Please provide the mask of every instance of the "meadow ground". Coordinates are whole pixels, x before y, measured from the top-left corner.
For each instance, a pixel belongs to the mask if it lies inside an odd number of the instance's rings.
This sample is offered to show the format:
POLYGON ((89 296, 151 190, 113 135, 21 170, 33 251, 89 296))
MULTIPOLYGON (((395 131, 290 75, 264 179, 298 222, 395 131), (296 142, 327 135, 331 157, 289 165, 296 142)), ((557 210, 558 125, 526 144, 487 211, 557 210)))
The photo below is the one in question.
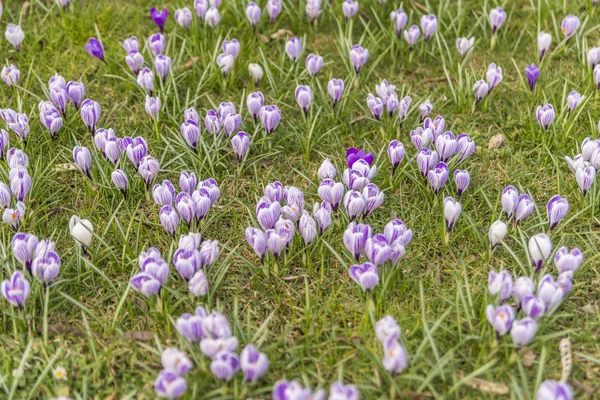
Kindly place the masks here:
MULTIPOLYGON (((438 33, 426 43, 421 38, 410 56, 405 41, 395 36, 388 14, 400 4, 360 1, 360 12, 349 22, 343 17, 340 4, 322 4, 325 11, 313 26, 308 23, 303 2, 282 1, 284 11, 272 26, 264 14, 256 36, 245 18, 243 1, 224 1, 221 7, 222 22, 213 30, 194 20, 188 33, 169 17, 166 52, 173 60, 173 74, 155 90, 163 104, 156 127, 144 110, 145 94, 127 67, 121 41, 135 34, 143 43, 157 29, 148 16, 152 1, 74 1, 64 12, 51 0, 9 1, 5 4, 0 26, 19 21, 26 35, 19 54, 3 37, 0 43, 2 62, 16 64, 22 73, 16 90, 0 84, 0 105, 29 114, 31 132, 27 147, 33 184, 20 230, 55 240, 62 259, 61 275, 51 286, 46 313, 41 286, 34 285, 24 313, 0 300, 0 398, 44 399, 66 394, 73 398, 154 398, 153 382, 160 369, 160 352, 170 345, 184 350, 197 365, 188 376, 187 398, 269 398, 274 383, 280 379, 297 379, 310 386, 326 388, 337 379, 358 385, 362 398, 534 398, 537 386, 545 379, 560 379, 559 341, 566 336, 572 341, 573 368, 569 380, 579 398, 598 396, 600 384, 599 297, 600 190, 596 184, 585 199, 563 157, 577 155, 583 138, 597 138, 600 109, 586 50, 599 44, 600 9, 593 9, 590 1, 519 0, 497 4, 487 1, 411 1, 403 4, 412 25, 427 11, 439 17, 438 33), (101 127, 113 128, 118 136, 144 136, 161 167, 157 179, 177 181, 181 170, 195 171, 199 178, 216 178, 222 195, 200 227, 201 236, 220 241, 220 257, 206 272, 211 287, 206 298, 193 298, 173 267, 161 299, 149 301, 128 287, 140 252, 154 245, 170 260, 178 244, 160 226, 159 211, 129 163, 124 165, 132 184, 126 199, 112 186, 110 164, 93 150, 92 180, 69 166, 75 144, 94 149, 93 139, 71 106, 63 127, 53 141, 38 119, 37 102, 48 97, 47 81, 55 73, 86 83, 87 95, 102 106, 101 127), (277 181, 303 189, 308 207, 319 200, 317 170, 324 158, 330 158, 342 175, 348 146, 373 151, 379 171, 373 181, 386 192, 384 204, 365 219, 377 233, 396 215, 415 232, 392 285, 365 294, 346 272, 353 263, 341 240, 349 220, 342 211, 335 214, 333 226, 306 249, 299 236, 269 276, 243 237, 246 226, 257 226, 254 208, 266 184, 277 181), (585 264, 575 273, 573 289, 559 308, 541 320, 536 338, 522 350, 506 336, 498 340, 484 313, 492 299, 486 288, 490 269, 534 276, 527 252, 528 237, 547 230, 546 202, 557 193, 572 203, 566 219, 550 234, 555 246, 581 247, 585 264), (419 173, 409 132, 420 124, 417 106, 428 99, 434 104, 431 116, 443 115, 449 130, 469 133, 479 147, 460 167, 471 172, 471 185, 461 199, 463 211, 448 243, 444 243, 443 197, 457 194, 450 181, 437 197, 419 173), (246 384, 239 373, 227 384, 215 378, 199 348, 178 335, 173 321, 201 304, 227 314, 242 345, 255 342, 270 357, 270 371, 256 383, 246 384), (235 165, 227 140, 202 133, 198 152, 186 146, 179 133, 184 109, 194 105, 202 116, 223 101, 234 101, 243 116, 242 128, 253 137, 250 152, 241 165, 235 165), (511 225, 504 243, 491 252, 487 232, 492 222, 503 218, 499 194, 509 184, 532 196, 536 204, 534 214, 517 227, 511 225), (393 376, 384 370, 372 322, 388 314, 398 319, 410 364, 403 373, 393 376), (246 111, 245 96, 255 90, 247 68, 248 62, 260 63, 266 73, 260 85, 268 104, 276 104, 284 115, 274 134, 266 139, 246 111), (394 118, 373 119, 364 99, 383 78, 396 85, 399 93, 414 99, 407 119, 401 123, 394 118), (68 223, 72 214, 90 219, 96 228, 89 258, 85 258, 69 234, 68 223), (471 88, 493 61, 504 69, 504 81, 476 107, 471 88), (537 59, 536 38, 539 31, 552 33, 552 48, 541 64, 541 74, 534 92, 529 89, 523 70, 537 59), (215 62, 222 39, 240 39, 241 52, 225 80, 215 62), (392 138, 405 143, 407 155, 393 178, 385 149, 392 138), (356 42, 370 50, 370 58, 357 79, 348 60, 348 49, 356 42), (509 15, 492 50, 488 11, 501 4, 509 15), (315 94, 309 114, 305 118, 294 100, 296 85, 309 84, 315 94), (541 130, 535 117, 536 106, 553 103, 558 115, 549 130, 541 130), (330 78, 343 78, 347 86, 340 104, 333 111, 326 87, 330 78), (578 14, 583 24, 571 41, 565 40, 559 25, 566 14, 578 14), (290 33, 302 38, 305 47, 298 63, 292 63, 283 50, 290 33), (90 57, 83 48, 90 36, 100 38, 106 51, 106 65, 90 57), (311 80, 304 69, 304 57, 316 52, 326 59, 321 73, 311 80), (475 49, 463 64, 456 51, 455 39, 475 36, 475 49), (572 89, 587 97, 571 116, 566 112, 566 97, 572 89), (502 133, 507 140, 497 149, 487 148, 491 137, 502 133), (61 366, 67 370, 67 380, 56 380, 52 371, 61 366), (49 340, 43 342, 45 320, 49 340)), ((13 232, 4 224, 0 230, 1 274, 4 280, 19 267, 10 247, 13 232)), ((170 11, 193 4, 165 1, 170 11)), ((2 180, 7 181, 8 166, 2 162, 2 180)), ((11 132, 11 146, 23 147, 11 132)), ((146 62, 152 59, 145 45, 146 62)))

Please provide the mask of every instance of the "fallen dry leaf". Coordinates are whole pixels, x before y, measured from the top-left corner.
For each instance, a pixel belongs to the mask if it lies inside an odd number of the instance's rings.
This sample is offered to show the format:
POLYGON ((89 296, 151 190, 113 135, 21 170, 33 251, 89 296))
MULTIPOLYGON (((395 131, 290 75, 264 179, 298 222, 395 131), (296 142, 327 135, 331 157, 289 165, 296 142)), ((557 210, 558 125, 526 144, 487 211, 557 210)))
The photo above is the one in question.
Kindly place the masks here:
POLYGON ((472 388, 483 392, 502 395, 506 395, 509 394, 509 387, 505 384, 486 381, 478 378, 470 378, 464 383, 468 386, 472 388))
POLYGON ((261 41, 265 43, 269 43, 270 41, 269 37, 263 34, 257 34, 257 36, 261 41))
POLYGON ((280 29, 270 35, 271 39, 272 39, 276 40, 282 37, 287 36, 293 37, 294 36, 293 32, 287 29, 280 29))
POLYGON ((59 164, 55 165, 54 171, 58 172, 63 171, 68 171, 77 170, 78 168, 72 163, 66 163, 62 164, 59 164))
POLYGON ((497 149, 506 142, 506 138, 507 137, 502 134, 498 134, 493 136, 490 140, 488 144, 488 149, 493 150, 493 149, 497 149))
POLYGON ((128 331, 123 333, 120 337, 130 340, 144 341, 148 341, 153 340, 154 336, 153 332, 147 331, 128 331))

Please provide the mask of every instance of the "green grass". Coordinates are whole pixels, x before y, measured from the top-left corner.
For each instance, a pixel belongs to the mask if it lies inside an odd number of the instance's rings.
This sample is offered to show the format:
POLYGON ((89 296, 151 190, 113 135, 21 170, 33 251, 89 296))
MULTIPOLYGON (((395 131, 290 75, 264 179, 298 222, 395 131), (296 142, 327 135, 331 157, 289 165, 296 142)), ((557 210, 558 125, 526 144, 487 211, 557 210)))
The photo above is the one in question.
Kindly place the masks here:
MULTIPOLYGON (((573 344, 573 368, 570 379, 578 397, 592 397, 600 382, 598 230, 600 189, 596 188, 584 199, 563 157, 574 155, 585 136, 596 138, 600 112, 586 51, 599 43, 598 9, 591 9, 591 1, 518 1, 502 3, 509 16, 492 51, 487 13, 496 3, 472 0, 404 3, 410 26, 428 9, 441 20, 437 36, 428 42, 419 41, 410 59, 405 41, 396 38, 388 14, 399 4, 361 1, 359 13, 349 27, 336 1, 311 27, 304 13, 304 2, 282 1, 284 10, 273 26, 263 16, 255 37, 244 15, 245 1, 231 0, 221 5, 222 23, 213 31, 194 22, 188 34, 170 17, 184 2, 170 2, 166 53, 173 59, 174 73, 157 92, 163 102, 157 136, 144 108, 145 95, 125 64, 122 40, 136 34, 142 43, 156 30, 148 15, 152 1, 77 0, 64 12, 50 0, 7 1, 0 26, 19 21, 26 35, 20 54, 3 38, 0 42, 1 57, 22 70, 16 96, 5 84, 0 84, 0 105, 29 114, 31 133, 27 147, 33 184, 21 230, 55 240, 63 262, 60 277, 52 286, 48 308, 49 342, 43 343, 44 294, 36 281, 23 314, 0 300, 0 398, 19 399, 48 398, 67 393, 73 398, 154 398, 153 382, 160 369, 160 351, 171 345, 186 351, 197 367, 188 375, 187 398, 268 398, 277 379, 298 379, 311 386, 326 388, 337 379, 358 385, 362 398, 488 398, 494 395, 473 387, 476 378, 509 386, 511 398, 532 399, 541 380, 561 378, 559 339, 569 337, 573 344), (75 144, 93 148, 92 138, 72 106, 58 138, 52 141, 39 121, 37 103, 48 96, 46 82, 55 72, 86 84, 88 96, 102 105, 101 127, 113 128, 119 136, 144 136, 151 152, 162 164, 158 178, 176 181, 182 168, 218 180, 223 195, 199 229, 204 238, 219 239, 222 251, 216 264, 206 272, 211 285, 207 298, 193 299, 173 267, 159 307, 128 288, 128 280, 137 270, 137 255, 146 248, 156 245, 170 261, 176 246, 160 225, 157 206, 144 195, 144 185, 128 163, 126 167, 133 188, 125 201, 110 181, 111 166, 94 151, 91 181, 78 171, 56 168, 70 162, 75 144), (280 274, 266 277, 258 260, 244 239, 244 228, 255 225, 254 208, 266 184, 275 180, 304 189, 308 206, 318 200, 316 170, 326 156, 343 172, 345 149, 352 146, 374 151, 380 170, 374 180, 386 193, 384 205, 366 219, 378 233, 394 214, 415 231, 393 287, 365 295, 346 273, 352 262, 341 241, 348 218, 338 212, 331 229, 305 250, 297 237, 285 261, 279 263, 280 274), (485 316, 488 271, 495 268, 533 276, 527 257, 527 238, 546 229, 545 203, 556 193, 569 198, 572 210, 551 236, 555 246, 581 247, 585 254, 585 264, 577 271, 572 292, 556 312, 542 319, 536 339, 522 351, 506 337, 498 341, 485 316), (408 132, 419 124, 417 106, 428 98, 434 105, 432 116, 443 115, 453 133, 469 132, 480 147, 462 166, 471 172, 472 184, 462 198, 463 212, 447 245, 443 245, 442 197, 456 194, 451 183, 436 197, 418 173, 408 132), (257 343, 271 360, 270 372, 256 384, 246 385, 239 373, 229 384, 215 379, 199 349, 176 335, 173 320, 201 304, 226 313, 241 344, 257 343), (234 166, 225 142, 203 135, 199 152, 188 150, 178 132, 185 108, 194 105, 202 115, 222 101, 233 101, 243 112, 242 129, 254 137, 249 156, 240 167, 234 166), (509 183, 534 196, 537 210, 491 254, 487 239, 488 226, 501 216, 500 192, 509 183), (401 375, 391 377, 380 365, 381 352, 371 321, 392 314, 401 326, 411 365, 401 375), (262 131, 245 112, 245 96, 254 89, 246 67, 249 62, 261 63, 266 73, 260 88, 268 101, 282 109, 283 119, 272 138, 262 140, 262 131), (414 99, 409 116, 402 124, 385 117, 382 123, 371 118, 364 99, 384 77, 414 99), (486 100, 473 109, 472 85, 493 61, 504 69, 504 80, 486 100), (92 220, 95 230, 90 259, 82 257, 67 228, 72 214, 92 220), (523 68, 538 60, 535 39, 541 30, 553 33, 552 49, 541 65, 542 73, 533 94, 527 86, 523 68), (215 62, 222 39, 239 38, 242 50, 229 76, 224 80, 215 62), (283 51, 287 36, 274 40, 270 34, 286 28, 304 40, 304 52, 298 64, 292 64, 283 51), (354 42, 370 49, 371 57, 358 78, 354 77, 346 52, 354 42), (404 142, 408 155, 394 178, 384 150, 392 138, 404 142), (296 84, 310 84, 315 97, 306 119, 293 99, 296 84), (553 103, 558 115, 549 131, 540 131, 535 118, 535 106, 553 103), (344 78, 347 89, 334 113, 325 88, 329 78, 344 78), (560 31, 560 20, 571 12, 583 21, 576 37, 566 43, 560 31), (455 39, 476 36, 476 46, 459 73, 455 39), (107 66, 88 56, 82 47, 92 35, 100 38, 106 50, 107 66), (304 57, 312 51, 323 56, 326 63, 318 77, 311 81, 304 70, 304 57), (589 97, 573 116, 566 117, 566 95, 573 89, 589 97), (499 150, 488 150, 488 139, 501 132, 508 140, 499 150), (58 366, 65 366, 69 379, 56 382, 51 371, 58 366), (21 378, 13 378, 13 369, 24 370, 21 378)), ((19 267, 10 250, 11 230, 4 224, 0 229, 0 268, 3 279, 19 267)), ((2 162, 2 180, 7 180, 8 166, 2 162)), ((153 59, 145 48, 146 63, 153 59)))

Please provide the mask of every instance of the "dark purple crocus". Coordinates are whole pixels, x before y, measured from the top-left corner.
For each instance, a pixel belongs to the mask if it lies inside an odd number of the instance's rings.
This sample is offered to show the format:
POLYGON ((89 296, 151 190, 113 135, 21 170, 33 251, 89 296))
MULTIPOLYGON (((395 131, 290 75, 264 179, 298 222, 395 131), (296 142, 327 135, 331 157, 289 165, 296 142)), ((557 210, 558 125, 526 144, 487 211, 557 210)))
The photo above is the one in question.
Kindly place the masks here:
POLYGON ((158 27, 160 29, 161 33, 164 32, 164 26, 168 16, 168 10, 165 6, 162 11, 157 10, 155 7, 152 7, 150 11, 150 15, 153 21, 158 27))
POLYGON ((349 148, 346 153, 346 156, 348 167, 351 168, 355 162, 361 159, 365 160, 371 166, 375 158, 373 153, 367 153, 363 150, 361 150, 354 148, 349 148))
POLYGON ((533 63, 525 68, 525 72, 529 83, 530 89, 533 90, 536 84, 538 78, 540 74, 540 70, 535 63, 533 63))
POLYGON ((86 51, 92 56, 104 62, 106 62, 104 56, 104 50, 102 44, 95 38, 90 38, 87 44, 84 46, 86 51))

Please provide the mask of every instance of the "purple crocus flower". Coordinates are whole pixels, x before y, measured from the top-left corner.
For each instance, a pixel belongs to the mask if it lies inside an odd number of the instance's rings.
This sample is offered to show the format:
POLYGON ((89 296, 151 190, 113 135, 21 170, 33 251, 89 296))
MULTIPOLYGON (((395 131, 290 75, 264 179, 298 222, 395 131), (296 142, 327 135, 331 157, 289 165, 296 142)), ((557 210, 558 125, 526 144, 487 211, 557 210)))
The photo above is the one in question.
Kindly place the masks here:
POLYGON ((583 262, 583 255, 582 251, 578 248, 574 248, 570 251, 565 245, 556 251, 554 258, 554 263, 560 275, 561 273, 568 271, 576 271, 580 267, 583 262))
POLYGON ((370 93, 369 94, 366 99, 366 103, 374 118, 379 121, 380 120, 383 113, 384 106, 383 101, 381 98, 377 97, 370 93))
POLYGON ((544 313, 546 308, 544 302, 538 298, 534 296, 532 290, 532 293, 522 298, 521 307, 525 314, 526 315, 531 318, 536 319, 540 318, 544 313))
POLYGON ((309 110, 312 99, 313 94, 312 93, 312 89, 308 86, 302 85, 298 85, 295 92, 295 98, 297 103, 304 112, 307 115, 309 110))
POLYGON ((454 171, 453 176, 454 181, 457 188, 457 192, 459 196, 463 194, 464 192, 468 187, 470 183, 470 175, 468 171, 466 170, 460 170, 458 169, 454 171))
POLYGON ((317 226, 316 222, 310 215, 309 211, 304 210, 301 215, 298 222, 298 230, 304 241, 305 245, 307 245, 313 242, 317 235, 317 226))
POLYGON ((413 144, 415 148, 419 151, 430 143, 433 139, 433 134, 431 129, 427 128, 423 129, 422 127, 418 127, 415 129, 410 131, 410 137, 413 144))
POLYGON ((123 46, 126 52, 129 53, 133 51, 139 51, 139 42, 137 36, 133 36, 123 41, 123 46))
POLYGON ((151 36, 150 37, 149 42, 149 46, 153 54, 156 56, 159 54, 162 54, 166 45, 166 40, 164 36, 160 33, 157 33, 151 36))
POLYGON ((146 112, 153 120, 157 120, 158 118, 161 106, 161 101, 159 97, 154 97, 146 96, 145 106, 145 110, 146 112))
POLYGON ((364 248, 365 254, 368 259, 372 263, 376 266, 378 266, 384 263, 390 259, 391 249, 389 245, 386 237, 382 234, 378 234, 371 237, 366 240, 364 248))
POLYGON ((501 202, 503 210, 507 218, 510 219, 514 214, 517 208, 519 199, 519 193, 517 189, 513 186, 506 186, 503 190, 501 197, 501 202))
POLYGON ((365 201, 361 193, 357 191, 349 190, 344 197, 344 206, 347 214, 351 221, 354 219, 364 211, 365 207, 365 201))
POLYGON ((164 369, 165 370, 174 372, 179 375, 182 376, 191 370, 193 366, 192 362, 186 354, 178 349, 174 348, 168 348, 162 351, 161 358, 161 363, 164 369))
POLYGON ((356 224, 355 222, 351 222, 348 226, 344 233, 343 237, 343 241, 346 248, 354 257, 358 261, 363 250, 366 242, 371 236, 371 226, 364 224, 356 224))
POLYGON ((50 98, 52 102, 58 111, 64 116, 66 112, 66 107, 68 103, 68 97, 65 88, 52 88, 50 92, 50 98))
POLYGON ((569 113, 573 112, 578 106, 585 98, 587 96, 584 96, 580 94, 576 91, 571 91, 568 96, 567 98, 567 102, 568 108, 569 113))
POLYGON ((30 293, 30 284, 20 271, 14 272, 9 280, 4 280, 0 286, 0 291, 5 299, 11 304, 16 307, 22 308, 30 293))
POLYGON ((377 266, 371 263, 367 262, 359 265, 353 265, 349 270, 349 274, 352 279, 365 291, 369 291, 374 288, 377 284, 379 280, 379 275, 377 266))
POLYGON ((600 64, 600 47, 594 47, 588 50, 588 61, 592 69, 592 71, 599 62, 600 64))
POLYGON ((175 189, 172 183, 168 180, 163 180, 162 184, 155 184, 153 188, 152 193, 153 199, 157 205, 161 206, 168 205, 172 205, 173 201, 175 197, 175 189))
POLYGON ((126 193, 126 192, 128 188, 129 184, 127 176, 124 171, 121 170, 121 169, 117 169, 111 173, 111 179, 113 183, 121 192, 125 197, 126 193))
POLYGON ((416 158, 419 169, 423 177, 427 177, 429 172, 438 162, 438 155, 436 151, 432 151, 424 147, 418 153, 416 158))
POLYGON ((538 106, 536 110, 536 116, 539 124, 541 128, 546 129, 551 125, 555 117, 555 112, 553 106, 550 104, 542 106, 538 106))
POLYGON ((380 207, 383 202, 384 198, 384 193, 373 183, 369 183, 363 188, 362 193, 365 204, 364 209, 364 213, 365 217, 369 215, 372 211, 380 207))
POLYGON ((47 128, 49 132, 51 137, 54 138, 55 134, 60 130, 63 124, 63 120, 58 111, 54 108, 47 108, 43 111, 40 111, 40 120, 42 124, 47 128))
POLYGON ((5 66, 3 67, 1 73, 2 80, 10 87, 11 87, 15 84, 16 84, 19 79, 20 75, 20 71, 19 70, 15 65, 11 64, 7 67, 5 66))
POLYGON ((342 4, 342 10, 344 15, 347 19, 351 19, 357 12, 359 8, 359 4, 358 1, 350 0, 345 0, 342 4))
POLYGON ((138 168, 138 172, 146 184, 147 187, 149 187, 156 176, 158 172, 160 166, 158 160, 151 156, 146 156, 140 160, 138 168))
POLYGON ((393 11, 390 13, 390 17, 393 23, 395 31, 397 36, 400 37, 402 32, 406 26, 406 25, 408 21, 408 16, 404 10, 400 9, 393 11))
POLYGON ((185 8, 175 10, 175 16, 174 14, 175 19, 180 26, 184 29, 189 29, 192 19, 192 14, 190 9, 186 7, 183 7, 185 8))
POLYGON ((595 181, 596 175, 596 169, 591 166, 586 167, 578 169, 575 173, 576 180, 580 189, 585 196, 592 185, 595 181))
POLYGON ((537 331, 537 323, 534 319, 527 317, 520 320, 515 320, 512 325, 510 333, 512 339, 515 344, 519 346, 524 346, 528 344, 534 337, 537 331))
POLYGON ((193 120, 189 120, 185 122, 180 126, 180 131, 181 135, 185 141, 192 149, 196 149, 197 144, 199 138, 200 130, 197 123, 193 120))
POLYGON ((246 103, 248 111, 255 121, 257 120, 260 111, 264 104, 264 95, 260 91, 251 93, 247 96, 246 103))
POLYGON ((161 397, 173 399, 177 398, 181 396, 185 393, 187 385, 185 378, 180 376, 174 372, 166 370, 162 370, 159 374, 156 379, 154 385, 155 392, 161 397))
POLYGON ((7 160, 9 168, 12 169, 19 167, 27 168, 29 159, 26 153, 19 149, 15 148, 11 148, 7 153, 7 160))
POLYGON ((16 51, 19 52, 20 50, 20 46, 24 39, 25 34, 20 25, 17 25, 10 23, 6 26, 5 36, 8 42, 13 45, 16 51))
POLYGON ((331 225, 332 221, 331 216, 332 208, 330 203, 325 202, 321 203, 315 202, 313 206, 313 216, 319 228, 319 231, 322 235, 331 225))
POLYGON ((205 20, 205 16, 209 8, 209 4, 207 0, 194 0, 194 8, 196 12, 196 14, 202 22, 205 20))
POLYGON ((307 57, 305 61, 306 69, 310 76, 314 77, 318 74, 322 67, 324 63, 323 57, 311 53, 307 57))
POLYGON ((267 240, 265 235, 263 231, 256 228, 248 227, 245 231, 245 236, 248 243, 253 249, 260 259, 262 260, 266 251, 267 247, 267 240))
MULTIPOLYGON (((555 281, 551 275, 547 274, 540 279, 537 289, 537 297, 544 303, 546 311, 551 311, 562 301, 568 292, 569 291, 564 289, 570 289, 570 281, 568 287, 559 284, 560 276, 558 280, 555 281)), ((572 276, 572 272, 566 272, 560 275, 563 276, 572 276), (567 274, 569 275, 562 275, 567 274)))
POLYGON ((580 21, 578 17, 570 14, 566 16, 563 20, 561 24, 561 30, 563 34, 567 37, 570 37, 575 34, 578 29, 580 26, 580 21))
POLYGON ((404 370, 408 365, 408 358, 405 350, 402 344, 399 343, 396 339, 392 337, 386 341, 383 345, 384 351, 384 357, 382 363, 384 369, 392 374, 397 374, 404 370))
POLYGON ((91 152, 87 147, 77 146, 73 150, 73 158, 75 163, 80 170, 89 177, 91 178, 90 172, 91 158, 91 152))
POLYGON ((27 115, 23 113, 15 113, 13 110, 7 109, 3 115, 3 117, 7 124, 10 129, 26 144, 30 130, 30 128, 27 115))
POLYGON ((266 5, 266 9, 270 19, 270 23, 274 23, 282 8, 280 0, 268 0, 266 5))
POLYGON ((532 278, 522 276, 522 277, 517 278, 513 285, 512 290, 512 296, 515 301, 516 305, 520 308, 522 304, 524 299, 528 296, 533 295, 534 291, 534 286, 532 278))
POLYGON ((148 68, 143 68, 139 73, 137 77, 137 82, 140 87, 145 90, 151 95, 154 88, 154 73, 148 68))
POLYGON ((133 165, 138 168, 142 159, 147 156, 148 148, 147 144, 144 138, 138 136, 134 138, 128 137, 123 138, 119 146, 123 150, 126 152, 128 158, 133 165))
POLYGON ((206 310, 200 305, 196 310, 195 314, 191 314, 187 313, 178 318, 176 322, 176 327, 178 332, 192 342, 197 343, 204 338, 203 325, 203 321, 207 314, 206 310))
MULTIPOLYGON (((171 69, 172 62, 171 58, 162 54, 158 54, 155 58, 154 63, 154 67, 156 72, 161 79, 165 81, 171 69)), ((139 80, 139 74, 138 77, 139 80)))
POLYGON ((459 160, 461 161, 469 157, 474 153, 475 149, 475 143, 467 133, 461 133, 457 138, 457 146, 456 153, 459 154, 459 160))
POLYGON ((197 183, 197 179, 195 173, 192 172, 182 171, 180 175, 179 182, 179 186, 182 191, 187 193, 191 195, 193 192, 195 188, 197 183))
POLYGON ((231 145, 234 153, 239 161, 240 161, 244 158, 248 151, 250 146, 250 139, 248 135, 244 132, 239 132, 231 138, 231 145))
POLYGON ((165 229, 169 234, 174 236, 178 226, 179 222, 179 217, 177 213, 173 207, 169 205, 164 205, 161 209, 159 214, 161 223, 165 229))
POLYGON ((104 62, 105 62, 104 51, 102 44, 95 38, 90 38, 87 44, 84 46, 86 51, 92 56, 104 62))
POLYGON ((212 28, 216 27, 220 23, 221 17, 221 16, 217 7, 213 6, 211 6, 206 12, 204 20, 208 26, 212 28))
POLYGON ((310 389, 311 388, 304 388, 301 384, 296 381, 279 380, 275 384, 273 388, 272 395, 273 400, 307 400, 311 399, 318 400, 324 400, 325 396, 323 392, 319 397, 315 397, 310 389))
POLYGON ((391 339, 396 340, 400 337, 401 333, 401 329, 394 317, 387 315, 376 322, 375 329, 376 337, 384 347, 386 343, 391 339))
POLYGON ((0 160, 4 160, 6 153, 6 151, 9 145, 9 138, 8 133, 4 129, 0 129, 0 160))
POLYGON ((205 188, 200 188, 191 194, 195 207, 194 215, 197 221, 199 221, 205 217, 209 211, 212 205, 208 190, 205 188))
POLYGON ((51 250, 43 254, 34 258, 31 265, 31 274, 38 279, 38 280, 46 285, 49 284, 56 279, 60 271, 61 260, 57 253, 51 250))
POLYGON ((260 119, 267 134, 272 134, 279 123, 281 119, 281 113, 278 107, 274 105, 267 105, 269 106, 264 106, 260 109, 259 114, 260 119))
POLYGON ((264 191, 264 196, 268 199, 273 202, 281 202, 284 198, 284 188, 280 181, 272 182, 265 186, 264 191))
POLYGON ((424 39, 427 40, 434 35, 436 31, 438 26, 438 22, 436 16, 432 14, 428 14, 430 15, 425 15, 421 16, 420 23, 421 29, 424 35, 424 39))
POLYGON ((473 92, 477 103, 484 99, 490 91, 491 90, 489 84, 484 80, 479 80, 474 83, 473 88, 473 92))
POLYGON ((554 195, 549 201, 547 205, 547 211, 548 221, 550 229, 552 229, 557 226, 568 212, 569 210, 569 204, 568 200, 564 198, 559 195, 554 195))
POLYGON ((261 9, 257 4, 253 2, 249 2, 246 6, 245 12, 248 20, 250 24, 253 28, 256 28, 261 16, 261 9))
POLYGON ((274 227, 281 214, 281 204, 277 201, 272 201, 265 197, 263 197, 257 204, 256 212, 256 216, 259 223, 262 228, 266 230, 274 227))
POLYGON ((397 168, 403 159, 405 155, 405 150, 403 144, 397 140, 394 140, 389 143, 387 151, 388 157, 392 165, 392 176, 394 175, 397 168))
POLYGON ((500 302, 504 302, 511 296, 512 292, 513 285, 512 276, 509 271, 504 271, 496 272, 495 270, 491 270, 488 275, 488 290, 490 294, 494 296, 499 295, 500 302))
POLYGON ((267 249, 277 258, 285 248, 290 242, 293 237, 293 233, 291 231, 282 228, 277 230, 273 229, 267 229, 265 232, 267 243, 267 249))
POLYGON ((568 383, 564 382, 560 382, 552 380, 545 380, 540 386, 537 391, 536 400, 573 400, 573 393, 571 387, 568 383))
POLYGON ((300 39, 296 37, 293 37, 286 43, 285 48, 286 53, 291 60, 295 62, 298 58, 302 50, 302 43, 300 39))
POLYGON ((164 26, 168 17, 168 10, 165 6, 162 11, 157 10, 155 7, 152 7, 150 11, 150 16, 153 21, 157 26, 160 29, 161 33, 164 32, 164 26))
MULTIPOLYGON (((175 253, 173 259, 173 263, 175 267, 181 276, 188 282, 192 277, 201 267, 201 261, 200 252, 197 250, 178 249, 175 253)), ((188 196, 190 195, 184 194, 188 196)))
POLYGON ((426 101, 418 106, 418 109, 421 120, 425 118, 430 114, 433 109, 433 105, 428 98, 426 101))
POLYGON ((413 234, 412 230, 408 229, 404 223, 399 219, 394 219, 387 223, 384 229, 384 235, 389 243, 400 242, 404 246, 408 245, 411 242, 413 234))
POLYGON ((341 382, 338 381, 333 383, 330 387, 330 391, 329 400, 359 400, 360 398, 359 392, 358 388, 354 385, 349 384, 345 385, 341 382))
POLYGON ((86 91, 83 83, 74 81, 70 81, 66 86, 65 90, 69 100, 75 107, 78 111, 83 100, 84 100, 86 91))
POLYGON ((267 371, 269 366, 269 361, 267 355, 257 350, 253 345, 249 344, 242 351, 240 355, 240 365, 246 380, 250 382, 254 382, 264 375, 267 371))
POLYGON ((176 196, 175 201, 177 211, 182 220, 189 226, 196 216, 197 205, 193 197, 189 194, 185 192, 181 192, 176 196))
POLYGON ((321 0, 308 0, 305 7, 305 11, 307 16, 308 16, 311 23, 315 23, 314 22, 322 12, 321 7, 321 0))
POLYGON ((345 189, 343 184, 339 182, 336 182, 331 179, 324 179, 321 183, 318 189, 318 194, 322 201, 330 204, 333 210, 337 210, 340 204, 345 193, 344 192, 345 189))
POLYGON ((22 202, 30 191, 32 183, 31 178, 28 172, 25 168, 20 168, 16 169, 12 169, 9 174, 10 184, 11 191, 18 201, 22 202))
POLYGON ((533 63, 525 68, 525 73, 527 77, 529 84, 531 90, 533 90, 540 74, 540 70, 535 63, 533 63))
POLYGON ((494 63, 488 65, 486 73, 486 80, 489 86, 489 91, 488 93, 492 91, 503 79, 503 72, 502 68, 494 63))
POLYGON ((529 252, 532 262, 536 272, 539 271, 543 264, 550 256, 552 249, 552 242, 550 238, 544 233, 540 233, 531 237, 528 244, 529 252))
POLYGON ((412 25, 406 30, 404 30, 403 34, 404 38, 408 44, 411 52, 415 44, 419 38, 421 33, 419 27, 416 25, 412 25))
POLYGON ((80 110, 80 115, 84 123, 90 132, 93 133, 95 132, 98 121, 101 115, 101 110, 100 105, 96 102, 90 99, 85 99, 81 105, 80 110))
POLYGON ((456 152, 457 146, 457 142, 455 137, 452 132, 448 131, 440 135, 435 138, 435 145, 437 153, 440 157, 440 161, 447 162, 456 152))
POLYGON ((445 184, 448 178, 448 166, 443 162, 439 162, 434 168, 428 171, 427 176, 429 182, 433 190, 437 194, 445 184))
POLYGON ((509 332, 511 328, 513 322, 515 318, 515 312, 513 308, 509 305, 504 304, 497 307, 491 304, 486 307, 486 317, 488 321, 499 335, 503 335, 509 332))
POLYGON ((448 232, 450 232, 453 228, 462 211, 462 207, 460 203, 451 197, 446 197, 444 200, 444 215, 448 232))
POLYGON ((219 199, 220 195, 220 190, 217 181, 213 178, 209 178, 199 182, 198 186, 198 190, 204 189, 206 190, 211 201, 211 205, 215 203, 219 199))
POLYGON ((469 54, 472 49, 474 45, 475 38, 473 37, 469 38, 463 37, 464 38, 459 38, 456 40, 456 44, 457 50, 460 56, 463 57, 468 54, 469 54))
POLYGON ((369 50, 364 48, 358 44, 354 44, 350 50, 349 55, 350 62, 354 68, 355 72, 358 74, 363 67, 367 61, 369 57, 369 50))
POLYGON ((500 7, 496 7, 491 10, 489 14, 489 18, 490 24, 492 28, 493 33, 497 33, 496 32, 502 25, 505 21, 507 17, 506 12, 500 7))
POLYGON ((13 237, 11 242, 11 246, 15 259, 29 271, 31 271, 31 264, 33 260, 35 250, 38 244, 38 240, 36 236, 32 234, 20 233, 16 233, 13 237))
POLYGON ((369 166, 373 164, 374 158, 374 153, 367 153, 363 149, 349 148, 346 153, 346 158, 349 169, 353 167, 355 162, 359 160, 364 160, 369 166))
POLYGON ((333 163, 327 158, 321 163, 321 164, 319 168, 318 167, 317 175, 320 180, 330 179, 334 179, 337 175, 337 171, 333 163))
POLYGON ((203 270, 199 269, 192 277, 189 281, 188 285, 188 289, 191 294, 196 297, 201 297, 205 296, 208 292, 209 288, 209 284, 205 274, 203 270))
POLYGON ((0 209, 6 208, 10 206, 12 201, 10 188, 4 182, 0 182, 0 209))

